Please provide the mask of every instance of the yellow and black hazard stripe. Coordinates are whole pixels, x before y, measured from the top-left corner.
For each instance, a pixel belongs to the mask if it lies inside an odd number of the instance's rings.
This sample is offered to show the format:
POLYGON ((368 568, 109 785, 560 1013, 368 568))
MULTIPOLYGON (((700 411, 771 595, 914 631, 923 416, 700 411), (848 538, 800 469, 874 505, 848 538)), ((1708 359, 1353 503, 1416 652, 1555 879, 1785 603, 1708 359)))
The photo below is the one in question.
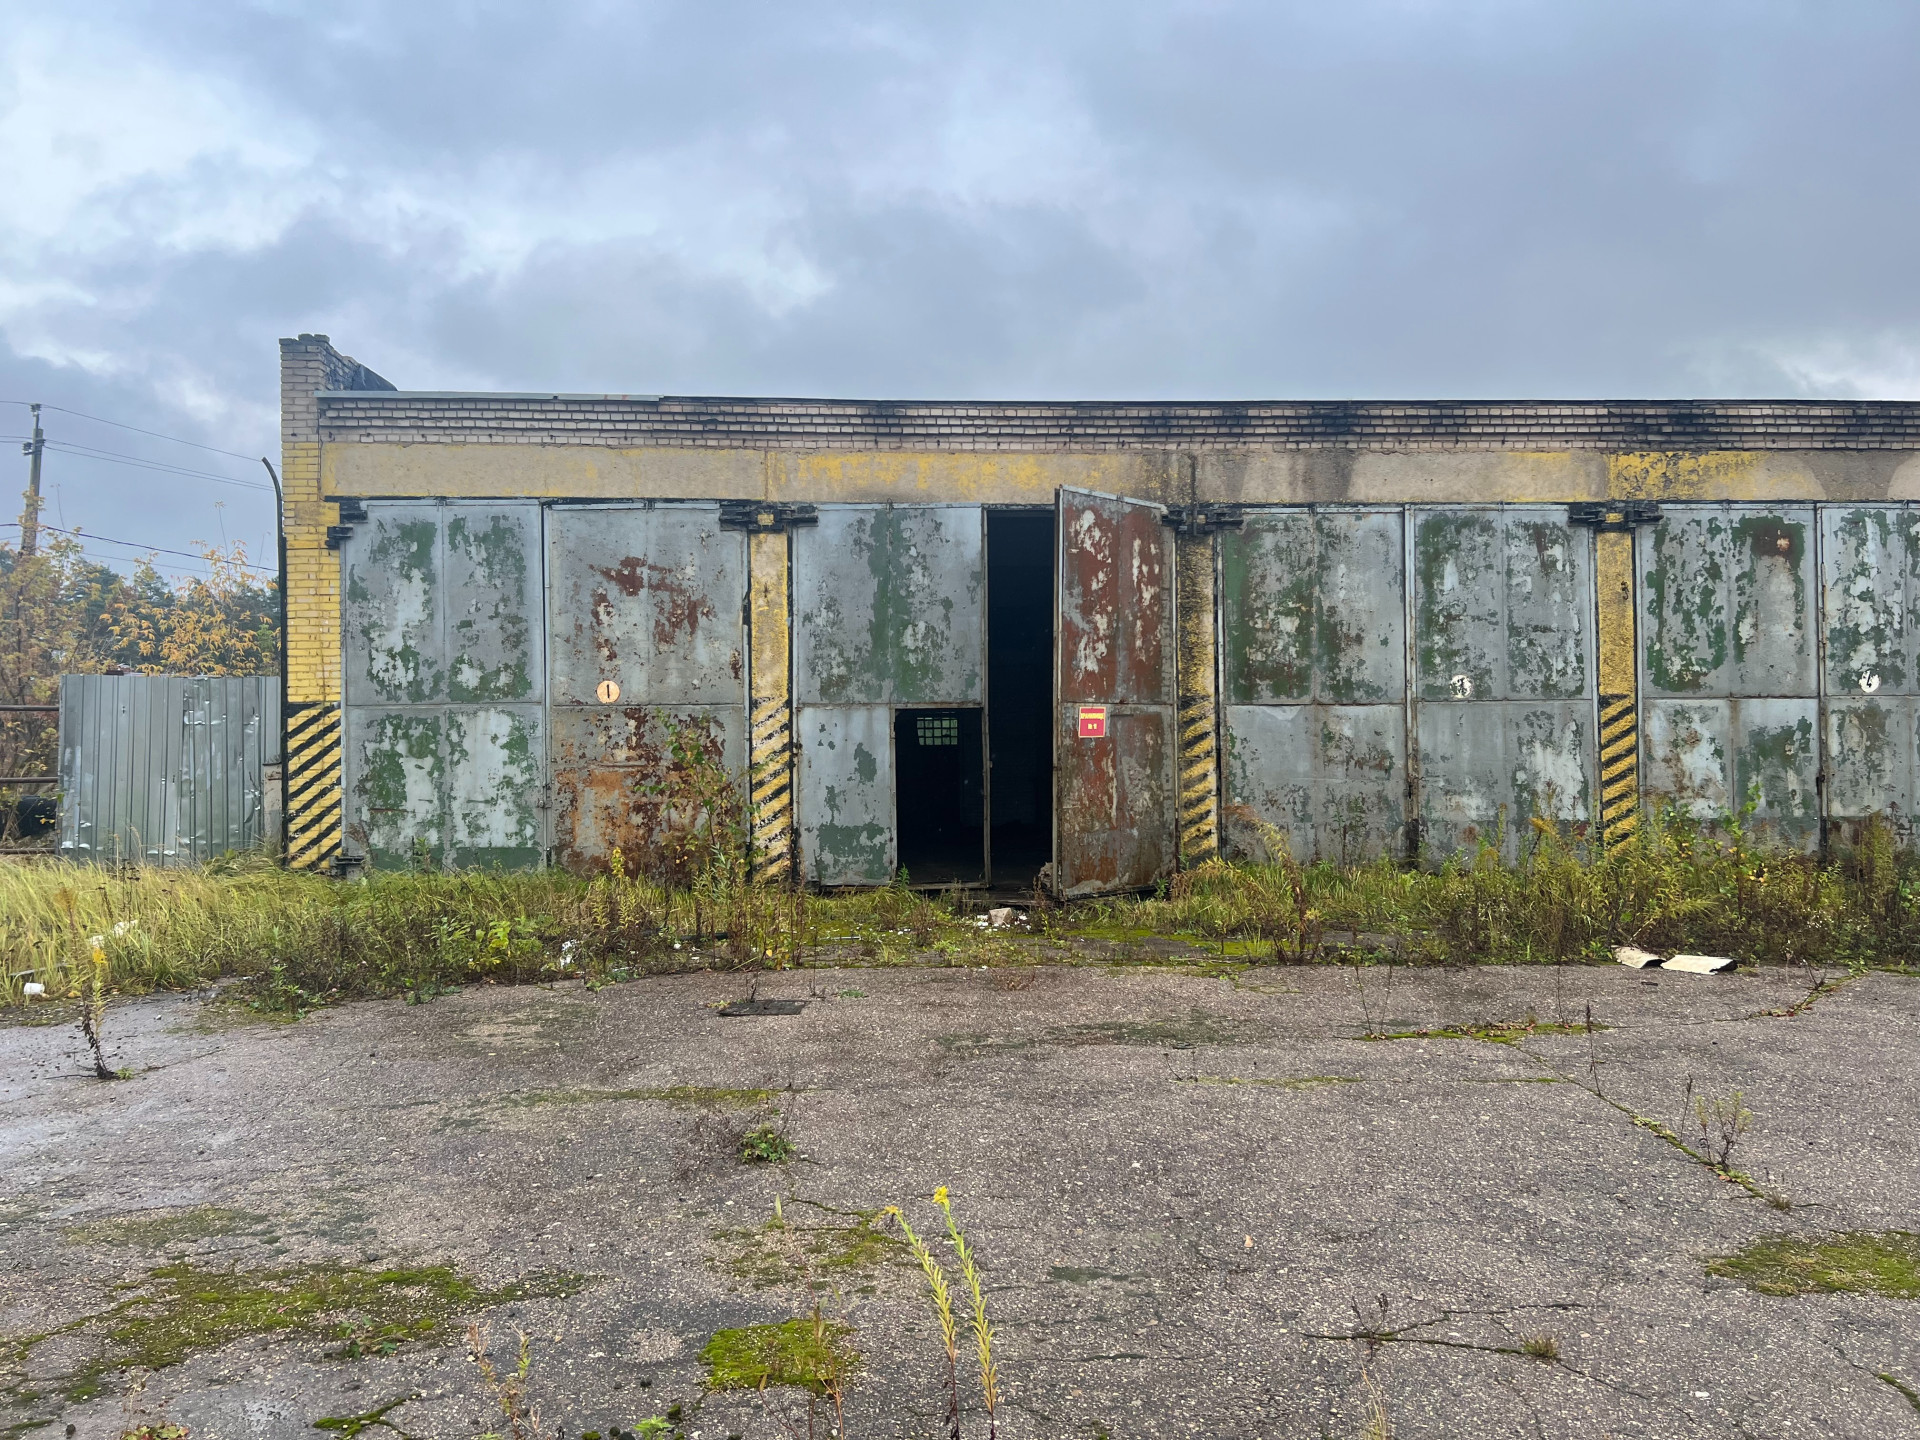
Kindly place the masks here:
POLYGON ((1639 806, 1637 707, 1633 694, 1611 694, 1600 697, 1600 749, 1601 821, 1603 844, 1615 844, 1631 838, 1637 829, 1639 806))
POLYGON ((793 779, 793 717, 790 668, 791 626, 789 615, 790 557, 788 535, 782 525, 750 535, 748 608, 750 633, 749 724, 749 785, 754 876, 765 883, 787 883, 793 878, 795 854, 793 779))
POLYGON ((1182 865, 1189 868, 1216 855, 1218 843, 1218 773, 1215 707, 1211 696, 1182 696, 1179 715, 1180 737, 1180 768, 1179 851, 1182 865))
POLYGON ((791 708, 786 694, 755 696, 751 724, 753 846, 756 877, 765 882, 784 883, 792 873, 793 810, 791 780, 791 708))
POLYGON ((1188 869, 1218 855, 1220 846, 1218 742, 1217 738, 1214 540, 1210 530, 1182 530, 1176 540, 1178 783, 1179 864, 1188 869))
POLYGON ((327 866, 339 854, 341 822, 341 723, 339 706, 329 702, 315 702, 290 708, 286 722, 285 757, 287 794, 285 819, 287 864, 292 869, 317 869, 327 866))

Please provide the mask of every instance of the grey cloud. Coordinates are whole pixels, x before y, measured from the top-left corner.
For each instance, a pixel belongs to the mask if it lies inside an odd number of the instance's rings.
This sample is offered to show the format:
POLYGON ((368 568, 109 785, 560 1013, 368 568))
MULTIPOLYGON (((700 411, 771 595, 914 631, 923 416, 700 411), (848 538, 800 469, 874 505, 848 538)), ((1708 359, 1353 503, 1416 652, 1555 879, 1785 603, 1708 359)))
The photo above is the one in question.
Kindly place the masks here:
MULTIPOLYGON (((273 445, 274 337, 317 328, 403 386, 978 396, 1642 395, 1920 389, 1920 296, 1908 252, 1920 213, 1911 158, 1920 139, 1920 12, 1908 4, 1437 3, 884 6, 721 4, 91 6, 90 19, 184 77, 246 96, 256 124, 314 152, 290 177, 246 170, 217 152, 197 162, 194 185, 294 215, 265 242, 205 243, 182 253, 134 241, 40 253, 45 272, 0 280, 70 280, 105 303, 32 302, 4 322, 0 385, 249 453, 273 445), (111 375, 22 359, 31 335, 115 359, 111 375), (225 400, 209 420, 172 399, 184 381, 225 400)), ((67 503, 173 546, 208 531, 210 497, 100 470, 73 473, 67 503)), ((162 213, 182 175, 171 171, 95 195, 108 214, 162 213)))

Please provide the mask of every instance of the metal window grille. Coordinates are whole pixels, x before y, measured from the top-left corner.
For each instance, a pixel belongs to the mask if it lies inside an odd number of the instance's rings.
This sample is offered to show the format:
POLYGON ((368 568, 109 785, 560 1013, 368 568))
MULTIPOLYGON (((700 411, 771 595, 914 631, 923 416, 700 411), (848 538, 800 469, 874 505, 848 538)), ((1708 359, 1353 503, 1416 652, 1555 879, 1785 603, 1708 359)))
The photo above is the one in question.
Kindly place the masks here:
POLYGON ((918 742, 921 747, 938 746, 957 746, 959 742, 958 716, 949 715, 924 715, 916 717, 918 742))

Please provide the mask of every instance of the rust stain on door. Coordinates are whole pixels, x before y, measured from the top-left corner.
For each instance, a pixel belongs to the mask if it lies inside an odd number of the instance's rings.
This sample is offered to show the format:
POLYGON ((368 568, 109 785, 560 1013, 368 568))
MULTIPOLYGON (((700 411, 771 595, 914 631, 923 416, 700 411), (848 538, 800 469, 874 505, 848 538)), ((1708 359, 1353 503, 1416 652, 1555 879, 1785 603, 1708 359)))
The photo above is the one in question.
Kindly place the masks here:
POLYGON ((1056 639, 1056 785, 1055 888, 1064 895, 1081 895, 1149 886, 1172 872, 1177 860, 1175 760, 1175 644, 1172 589, 1173 541, 1160 506, 1064 489, 1058 495, 1059 581, 1056 639), (1086 704, 1107 706, 1106 734, 1097 738, 1080 738, 1079 708, 1086 704))

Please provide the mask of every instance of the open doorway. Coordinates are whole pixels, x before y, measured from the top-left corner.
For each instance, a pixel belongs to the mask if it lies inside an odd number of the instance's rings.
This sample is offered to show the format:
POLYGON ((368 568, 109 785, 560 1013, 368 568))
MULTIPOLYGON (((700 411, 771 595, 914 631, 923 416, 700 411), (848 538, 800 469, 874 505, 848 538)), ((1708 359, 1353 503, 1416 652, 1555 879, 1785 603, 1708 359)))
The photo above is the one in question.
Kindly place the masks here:
POLYGON ((898 863, 912 885, 980 884, 985 876, 982 776, 982 712, 977 708, 899 709, 894 718, 898 863))
POLYGON ((1055 521, 1052 511, 988 510, 986 516, 988 704, 992 884, 997 888, 1028 888, 1051 857, 1053 769, 1053 644, 1055 521))

